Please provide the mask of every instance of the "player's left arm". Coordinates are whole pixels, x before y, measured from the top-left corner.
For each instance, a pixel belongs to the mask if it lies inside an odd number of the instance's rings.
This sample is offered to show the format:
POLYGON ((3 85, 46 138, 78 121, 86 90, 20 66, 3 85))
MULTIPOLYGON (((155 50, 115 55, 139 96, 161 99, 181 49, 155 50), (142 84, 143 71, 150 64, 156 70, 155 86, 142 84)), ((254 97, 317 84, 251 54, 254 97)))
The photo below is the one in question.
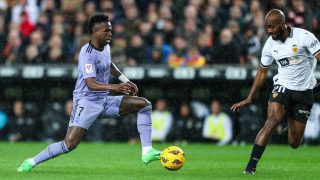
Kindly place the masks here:
POLYGON ((110 71, 111 75, 119 79, 120 81, 124 83, 128 83, 131 87, 130 90, 131 88, 131 95, 136 96, 137 96, 139 90, 138 89, 137 85, 129 80, 117 67, 114 63, 111 63, 110 67, 110 71))
POLYGON ((318 52, 315 56, 315 57, 320 64, 320 52, 318 52))

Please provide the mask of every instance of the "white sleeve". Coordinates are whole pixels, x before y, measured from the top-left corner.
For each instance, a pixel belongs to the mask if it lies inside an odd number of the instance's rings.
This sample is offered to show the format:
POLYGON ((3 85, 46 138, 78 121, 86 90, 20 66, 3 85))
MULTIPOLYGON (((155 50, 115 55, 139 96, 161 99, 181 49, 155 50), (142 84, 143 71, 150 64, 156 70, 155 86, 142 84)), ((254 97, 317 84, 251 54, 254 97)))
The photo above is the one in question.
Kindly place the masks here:
POLYGON ((263 67, 267 67, 271 65, 274 59, 273 58, 270 51, 271 51, 271 47, 269 39, 265 44, 263 48, 261 57, 261 61, 260 65, 263 67))
POLYGON ((316 54, 320 52, 320 44, 318 40, 312 33, 308 32, 305 33, 305 38, 303 39, 304 45, 311 53, 312 54, 315 56, 316 54))

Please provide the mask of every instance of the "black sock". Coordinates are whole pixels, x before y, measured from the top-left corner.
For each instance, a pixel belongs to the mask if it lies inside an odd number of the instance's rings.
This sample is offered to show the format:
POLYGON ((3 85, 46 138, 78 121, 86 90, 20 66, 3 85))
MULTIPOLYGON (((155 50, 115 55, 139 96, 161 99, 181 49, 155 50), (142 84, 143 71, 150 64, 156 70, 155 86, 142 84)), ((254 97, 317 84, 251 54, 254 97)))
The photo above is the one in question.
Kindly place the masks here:
POLYGON ((253 149, 251 155, 251 156, 246 169, 255 169, 257 165, 257 164, 261 157, 265 149, 265 147, 255 144, 254 145, 253 149))

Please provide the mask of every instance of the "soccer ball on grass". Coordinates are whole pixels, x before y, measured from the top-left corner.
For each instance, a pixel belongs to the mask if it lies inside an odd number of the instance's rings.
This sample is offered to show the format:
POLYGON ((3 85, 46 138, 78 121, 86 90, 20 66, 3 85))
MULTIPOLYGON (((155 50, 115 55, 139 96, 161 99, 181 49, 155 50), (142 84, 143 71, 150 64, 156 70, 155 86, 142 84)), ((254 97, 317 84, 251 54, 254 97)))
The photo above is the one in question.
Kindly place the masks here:
POLYGON ((160 159, 161 163, 166 169, 174 171, 179 170, 184 164, 186 159, 185 158, 184 152, 178 147, 174 146, 170 146, 163 150, 163 151, 160 159))

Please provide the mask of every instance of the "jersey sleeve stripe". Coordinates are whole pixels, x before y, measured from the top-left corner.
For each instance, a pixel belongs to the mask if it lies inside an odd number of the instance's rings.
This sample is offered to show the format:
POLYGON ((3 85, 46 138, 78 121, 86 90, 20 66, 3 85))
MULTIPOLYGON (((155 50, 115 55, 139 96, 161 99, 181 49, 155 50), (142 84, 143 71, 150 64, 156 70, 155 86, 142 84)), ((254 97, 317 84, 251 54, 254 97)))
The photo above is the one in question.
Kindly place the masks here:
POLYGON ((270 67, 265 65, 264 66, 261 62, 260 65, 261 66, 264 68, 270 67))
POLYGON ((318 49, 314 54, 313 52, 313 56, 317 55, 320 51, 320 49, 318 49))

